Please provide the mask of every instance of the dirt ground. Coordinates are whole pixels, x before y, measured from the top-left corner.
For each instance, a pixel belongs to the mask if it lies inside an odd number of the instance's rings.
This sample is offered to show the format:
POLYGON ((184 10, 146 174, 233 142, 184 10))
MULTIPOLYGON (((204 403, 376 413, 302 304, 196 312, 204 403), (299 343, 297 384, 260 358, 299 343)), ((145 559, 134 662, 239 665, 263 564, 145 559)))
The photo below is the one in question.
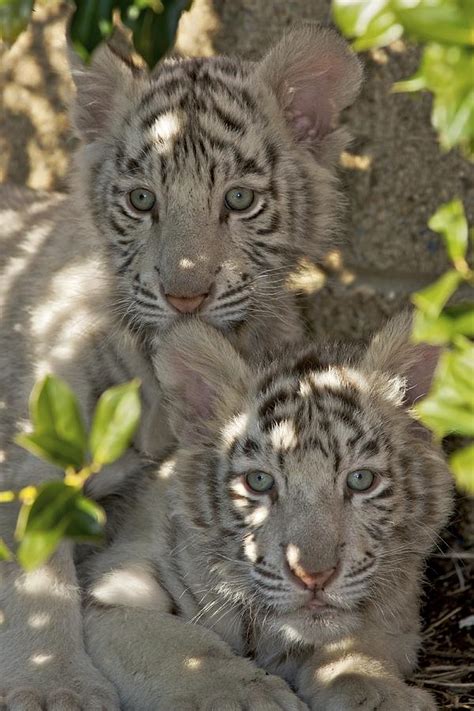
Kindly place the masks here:
POLYGON ((459 499, 451 527, 443 534, 436 552, 428 562, 423 611, 423 652, 420 659, 420 668, 413 678, 417 683, 434 692, 440 709, 474 709, 474 573, 473 569, 474 559, 473 539, 474 521, 472 501, 459 499))
MULTIPOLYGON (((430 282, 444 270, 446 262, 439 238, 425 224, 438 205, 458 195, 464 200, 470 222, 474 225, 474 168, 455 151, 442 155, 429 122, 430 96, 393 95, 390 91, 393 81, 411 75, 417 67, 418 51, 400 43, 366 56, 366 82, 360 102, 345 117, 356 139, 342 158, 342 177, 350 202, 345 243, 328 254, 320 273, 307 275, 303 282, 303 304, 312 328, 321 336, 362 338, 388 316, 407 303, 411 292, 430 282)), ((72 91, 66 60, 64 34, 67 5, 56 0, 45 0, 37 4, 32 25, 9 50, 0 47, 0 180, 47 190, 66 190, 69 157, 74 147, 66 108, 72 91)), ((452 524, 442 537, 428 565, 424 604, 424 651, 414 681, 435 693, 441 709, 474 709, 474 509, 472 500, 460 498, 452 524)), ((328 20, 329 0, 302 0, 298 2, 255 0, 194 0, 192 11, 182 18, 176 47, 184 54, 210 54, 225 51, 255 57, 288 26, 300 18, 328 20)))

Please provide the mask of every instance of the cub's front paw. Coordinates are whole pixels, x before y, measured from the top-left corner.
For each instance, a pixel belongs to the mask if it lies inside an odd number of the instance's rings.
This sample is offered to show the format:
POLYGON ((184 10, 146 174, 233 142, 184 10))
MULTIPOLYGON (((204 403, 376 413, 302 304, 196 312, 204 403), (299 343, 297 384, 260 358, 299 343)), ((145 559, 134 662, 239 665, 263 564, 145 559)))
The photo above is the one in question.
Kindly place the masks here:
POLYGON ((415 687, 409 686, 399 679, 390 677, 374 677, 353 673, 339 676, 322 689, 315 693, 309 702, 310 710, 315 711, 436 711, 436 705, 429 693, 415 687))
POLYGON ((117 694, 112 686, 92 665, 87 658, 71 658, 68 663, 48 667, 48 660, 46 656, 38 655, 38 659, 31 662, 37 661, 41 671, 37 670, 33 673, 23 668, 0 679, 0 711, 119 711, 120 706, 117 694))
POLYGON ((290 689, 281 678, 266 674, 262 670, 255 668, 249 673, 242 673, 241 665, 231 665, 225 670, 221 669, 211 676, 203 675, 199 679, 199 673, 196 669, 196 678, 192 681, 184 681, 183 686, 186 691, 182 689, 173 698, 169 696, 158 705, 159 711, 169 711, 177 709, 182 711, 303 711, 308 708, 290 689))

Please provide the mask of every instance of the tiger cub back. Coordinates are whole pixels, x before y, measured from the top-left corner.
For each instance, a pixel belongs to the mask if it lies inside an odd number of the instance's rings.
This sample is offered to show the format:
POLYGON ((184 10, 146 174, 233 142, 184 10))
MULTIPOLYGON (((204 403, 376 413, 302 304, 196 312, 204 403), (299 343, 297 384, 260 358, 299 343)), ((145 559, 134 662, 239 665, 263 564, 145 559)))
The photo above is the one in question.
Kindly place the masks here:
MULTIPOLYGON (((451 505, 451 480, 443 455, 409 414, 411 403, 428 387, 437 359, 437 350, 410 345, 408 317, 391 321, 366 349, 301 347, 286 350, 263 367, 250 366, 221 335, 196 322, 177 326, 155 360, 156 371, 169 402, 172 426, 179 443, 176 453, 163 464, 124 524, 110 550, 98 556, 89 571, 91 610, 96 605, 140 606, 140 589, 145 607, 158 595, 162 612, 217 633, 239 657, 251 657, 257 666, 285 678, 313 709, 434 709, 430 696, 405 684, 402 679, 415 665, 419 639, 419 595, 423 564, 437 533, 447 520, 451 505), (365 695, 373 705, 358 703, 365 695)), ((100 644, 91 630, 91 654, 108 636, 103 629, 100 644)))

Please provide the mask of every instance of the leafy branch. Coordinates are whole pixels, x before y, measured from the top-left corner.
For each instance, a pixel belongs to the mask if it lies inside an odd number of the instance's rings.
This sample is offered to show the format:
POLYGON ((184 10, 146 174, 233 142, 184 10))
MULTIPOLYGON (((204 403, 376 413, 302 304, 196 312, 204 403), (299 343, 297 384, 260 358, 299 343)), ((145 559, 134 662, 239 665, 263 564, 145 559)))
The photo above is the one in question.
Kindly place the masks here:
POLYGON ((15 555, 0 538, 0 560, 12 560, 15 556, 20 564, 27 570, 40 566, 53 554, 64 537, 74 541, 100 542, 103 538, 105 514, 102 508, 83 494, 86 481, 101 471, 102 467, 119 459, 129 446, 140 419, 139 381, 135 380, 109 389, 101 396, 94 413, 90 432, 87 433, 75 395, 64 381, 49 374, 33 388, 29 403, 30 417, 33 428, 31 432, 20 434, 15 438, 17 443, 38 457, 64 470, 63 479, 25 487, 18 491, 0 491, 0 503, 21 503, 15 533, 17 547, 15 555))
MULTIPOLYGON (((415 76, 394 86, 394 91, 409 91, 430 90, 433 94, 432 124, 439 134, 442 148, 448 149, 458 145, 464 150, 467 157, 474 158, 474 3, 470 0, 333 0, 333 17, 345 35, 354 39, 354 48, 359 51, 386 45, 406 35, 425 44, 421 64, 415 76)), ((459 301, 465 291, 474 286, 474 271, 470 265, 474 240, 474 230, 469 231, 461 200, 453 200, 439 208, 429 222, 430 229, 442 235, 452 267, 433 284, 413 295, 412 300, 416 308, 413 339, 445 347, 429 395, 415 407, 415 414, 440 438, 450 434, 474 438, 474 306, 473 301, 459 301)), ((459 487, 474 494, 474 444, 453 453, 450 464, 459 487)))
POLYGON ((385 46, 399 39, 405 34, 412 39, 425 44, 420 67, 414 76, 394 85, 394 91, 416 91, 427 89, 433 93, 432 124, 439 133, 441 145, 447 150, 459 144, 469 157, 474 157, 474 2, 470 0, 333 0, 333 18, 345 35, 354 39, 353 47, 358 51, 385 46))
MULTIPOLYGON (((449 348, 441 357, 432 388, 428 396, 414 408, 419 418, 440 438, 450 434, 456 434, 470 438, 474 437, 474 344, 471 340, 474 336, 474 305, 469 303, 447 306, 449 300, 461 285, 474 286, 474 272, 466 261, 467 250, 474 242, 474 229, 468 234, 468 228, 462 204, 458 199, 439 207, 429 223, 429 227, 442 235, 453 267, 427 288, 413 295, 412 299, 417 309, 415 316, 413 335, 414 340, 445 346, 449 348)), ((460 488, 474 492, 474 443, 452 454, 450 461, 451 467, 460 488)))
MULTIPOLYGON (((70 34, 73 45, 80 56, 87 62, 93 51, 101 42, 112 34, 117 19, 132 31, 133 41, 136 50, 152 69, 158 61, 173 45, 181 13, 190 8, 191 0, 74 0, 76 8, 70 24, 70 34)), ((27 27, 33 7, 33 0, 0 0, 0 39, 9 44, 13 43, 17 36, 27 27)))

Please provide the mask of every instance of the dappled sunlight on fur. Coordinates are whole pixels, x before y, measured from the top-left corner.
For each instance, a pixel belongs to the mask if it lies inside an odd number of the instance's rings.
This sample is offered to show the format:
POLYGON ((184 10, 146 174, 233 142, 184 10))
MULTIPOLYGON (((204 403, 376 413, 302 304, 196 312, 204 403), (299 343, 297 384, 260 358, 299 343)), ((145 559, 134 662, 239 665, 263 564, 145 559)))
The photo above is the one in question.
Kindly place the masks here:
POLYGON ((132 607, 137 606, 144 609, 152 609, 168 611, 170 604, 169 598, 166 594, 156 583, 151 572, 143 566, 135 565, 131 565, 111 571, 99 583, 91 589, 91 595, 101 603, 112 605, 123 605, 132 607))
MULTIPOLYGON (((450 511, 451 477, 440 450, 413 427, 407 398, 413 383, 428 385, 435 365, 410 343, 410 317, 403 315, 389 323, 366 348, 306 345, 284 348, 259 369, 241 357, 218 332, 195 320, 175 327, 161 347, 154 361, 178 443, 171 477, 155 476, 113 530, 111 547, 85 560, 81 574, 92 595, 120 571, 144 564, 169 601, 169 610, 147 615, 147 595, 137 594, 128 606, 120 578, 120 595, 109 604, 103 596, 98 607, 91 600, 85 609, 88 649, 98 665, 117 685, 126 709, 144 706, 153 699, 159 711, 178 706, 197 694, 203 705, 216 688, 230 694, 229 672, 246 681, 240 688, 249 692, 248 662, 255 675, 268 671, 266 695, 274 700, 272 685, 277 677, 283 678, 312 711, 435 710, 430 695, 405 683, 404 677, 415 668, 419 644, 419 603, 422 565, 450 511), (128 651, 115 651, 116 638, 124 632, 116 604, 126 605, 128 651), (191 658, 199 659, 198 673, 182 685, 182 666, 191 658), (398 400, 386 398, 386 383, 400 377, 398 400), (225 654, 226 670, 216 662, 225 654)), ((298 708, 299 699, 289 694, 282 708, 298 708)), ((259 710, 258 700, 251 697, 250 708, 259 710)))

